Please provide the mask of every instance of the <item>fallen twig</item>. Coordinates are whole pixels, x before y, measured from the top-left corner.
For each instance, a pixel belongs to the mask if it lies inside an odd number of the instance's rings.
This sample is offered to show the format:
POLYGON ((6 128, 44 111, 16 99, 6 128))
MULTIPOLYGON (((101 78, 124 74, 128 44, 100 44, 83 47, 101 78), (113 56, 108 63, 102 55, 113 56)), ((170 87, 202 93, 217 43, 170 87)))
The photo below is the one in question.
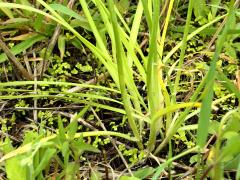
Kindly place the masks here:
POLYGON ((33 80, 33 75, 32 77, 24 67, 17 59, 7 46, 2 39, 2 36, 0 32, 0 47, 1 47, 8 58, 9 60, 14 66, 21 74, 22 76, 28 80, 33 80))
MULTIPOLYGON (((59 24, 58 23, 57 27, 56 27, 52 37, 45 52, 43 61, 41 62, 39 68, 37 69, 40 69, 40 78, 39 78, 40 80, 42 76, 46 69, 47 69, 48 65, 47 61, 45 60, 49 59, 50 55, 51 55, 53 50, 55 46, 59 36, 61 32, 61 25, 59 24)), ((73 6, 75 2, 75 0, 70 0, 68 3, 67 7, 71 9, 72 9, 73 6)))

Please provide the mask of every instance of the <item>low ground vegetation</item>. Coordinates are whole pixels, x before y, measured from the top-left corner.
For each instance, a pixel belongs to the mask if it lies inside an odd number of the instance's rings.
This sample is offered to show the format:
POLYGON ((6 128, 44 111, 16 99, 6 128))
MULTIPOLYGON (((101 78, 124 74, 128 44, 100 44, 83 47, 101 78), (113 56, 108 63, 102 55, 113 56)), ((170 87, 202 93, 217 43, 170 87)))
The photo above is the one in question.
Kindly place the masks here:
POLYGON ((1 179, 19 180, 46 179, 117 179, 126 180, 149 179, 240 179, 240 111, 239 107, 240 85, 239 57, 240 53, 239 32, 239 1, 201 0, 141 0, 137 1, 119 0, 45 0, 16 0, 10 1, 0 0, 0 122, 1 128, 0 155, 1 179))

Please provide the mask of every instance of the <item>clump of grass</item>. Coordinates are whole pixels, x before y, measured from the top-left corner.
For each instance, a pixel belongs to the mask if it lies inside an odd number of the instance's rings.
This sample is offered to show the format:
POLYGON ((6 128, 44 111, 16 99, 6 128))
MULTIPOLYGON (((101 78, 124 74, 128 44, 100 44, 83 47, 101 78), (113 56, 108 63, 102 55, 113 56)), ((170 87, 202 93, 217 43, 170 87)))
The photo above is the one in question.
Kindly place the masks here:
MULTIPOLYGON (((8 172, 12 171, 12 163, 23 159, 31 161, 38 156, 41 148, 52 155, 45 157, 44 162, 39 162, 31 166, 37 170, 30 169, 32 178, 43 175, 40 173, 53 156, 66 172, 75 172, 77 161, 81 153, 72 151, 72 149, 80 147, 81 151, 88 151, 99 152, 82 141, 75 143, 74 139, 79 139, 90 136, 114 136, 126 139, 135 143, 140 151, 144 150, 148 156, 158 156, 169 143, 168 159, 151 173, 155 173, 152 179, 157 179, 163 171, 171 166, 172 162, 191 153, 199 153, 197 167, 201 167, 202 161, 200 153, 206 149, 210 123, 214 92, 213 88, 216 78, 224 80, 223 85, 238 98, 239 94, 235 87, 222 72, 216 70, 216 64, 229 31, 231 24, 234 20, 236 8, 234 1, 230 1, 228 14, 216 17, 216 9, 212 7, 213 17, 208 23, 201 26, 189 34, 193 12, 199 19, 202 14, 196 10, 198 1, 189 0, 187 14, 182 41, 165 54, 165 45, 173 8, 174 8, 174 0, 169 0, 163 29, 160 24, 161 14, 161 1, 157 0, 148 1, 142 0, 136 3, 136 13, 132 15, 133 22, 128 24, 116 6, 115 1, 109 0, 106 3, 100 0, 91 1, 98 14, 104 29, 100 29, 92 14, 88 1, 84 0, 79 1, 86 21, 88 25, 86 29, 91 31, 97 43, 92 43, 85 38, 66 20, 65 16, 78 20, 82 20, 81 16, 72 10, 60 4, 48 4, 41 0, 36 1, 46 9, 42 10, 33 7, 28 4, 21 4, 0 2, 0 7, 11 17, 10 9, 19 9, 37 13, 54 21, 64 27, 67 31, 72 33, 84 46, 90 50, 110 75, 115 85, 116 89, 95 85, 62 82, 30 81, 24 81, 0 83, 0 87, 9 87, 29 85, 44 85, 77 86, 95 90, 108 91, 121 95, 121 101, 117 100, 89 92, 90 93, 60 92, 54 92, 43 91, 36 94, 30 92, 26 95, 1 95, 0 99, 47 98, 64 99, 83 104, 87 107, 92 106, 121 114, 126 117, 133 137, 123 133, 110 131, 93 131, 77 133, 77 118, 75 118, 65 131, 59 119, 59 132, 53 135, 45 137, 40 137, 35 142, 31 142, 11 152, 10 142, 6 141, 7 147, 5 151, 6 155, 2 157, 1 162, 6 161, 8 172), (224 28, 217 41, 215 50, 207 74, 203 77, 188 102, 182 102, 177 99, 178 92, 181 88, 181 77, 184 73, 182 72, 186 55, 187 41, 191 41, 194 36, 226 17, 224 28), (194 129, 197 129, 194 147, 176 155, 172 146, 174 136, 190 117, 199 113, 199 120, 194 129), (144 53, 138 40, 142 19, 145 19, 148 32, 148 54, 144 53), (146 97, 141 95, 136 79, 140 79, 146 90, 146 97), (122 109, 99 103, 95 100, 102 100, 121 105, 122 109), (180 56, 176 63, 171 64, 170 58, 178 50, 180 50, 180 56), (56 138, 63 143, 62 147, 53 147, 56 138), (70 153, 75 158, 75 165, 69 164, 70 153), (22 155, 32 150, 35 151, 27 158, 22 155), (63 155, 64 163, 57 155, 60 151, 63 155), (47 151, 45 147, 52 147, 51 152, 47 151), (177 76, 170 78, 174 71, 177 76), (35 167, 38 163, 41 167, 35 167)), ((231 152, 232 143, 239 135, 239 131, 235 130, 236 134, 228 139, 227 146, 221 147, 224 138, 222 129, 230 115, 238 117, 238 110, 233 110, 222 119, 218 132, 219 137, 212 151, 215 162, 208 158, 209 169, 205 172, 211 171, 210 176, 216 179, 223 177, 221 166, 227 152, 231 154, 233 160, 239 152, 236 146, 231 152), (224 153, 220 153, 221 148, 224 149, 224 153)), ((84 111, 79 112, 76 117, 81 118, 86 111, 83 107, 84 111)), ((15 55, 22 51, 16 51, 16 47, 11 49, 15 55)), ((5 61, 6 57, 2 55, 0 61, 5 61)), ((74 177, 65 172, 65 177, 74 177)), ((61 55, 62 59, 64 50, 62 46, 61 55)), ((28 49, 26 45, 21 50, 28 49)), ((196 177, 201 176, 199 171, 196 177)), ((130 173, 132 171, 127 167, 130 173)))

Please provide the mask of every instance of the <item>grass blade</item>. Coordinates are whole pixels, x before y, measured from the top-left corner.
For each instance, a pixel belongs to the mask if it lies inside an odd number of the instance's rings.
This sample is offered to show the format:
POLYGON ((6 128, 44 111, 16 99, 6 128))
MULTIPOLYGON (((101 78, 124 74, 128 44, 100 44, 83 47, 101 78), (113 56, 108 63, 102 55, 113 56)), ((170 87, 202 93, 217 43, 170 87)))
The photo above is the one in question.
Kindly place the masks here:
MULTIPOLYGON (((109 10, 112 16, 111 17, 112 22, 113 26, 115 40, 116 48, 116 53, 118 69, 118 74, 120 87, 122 98, 127 115, 129 124, 132 130, 135 137, 139 140, 140 140, 141 139, 139 134, 137 126, 134 118, 132 114, 132 110, 131 107, 132 107, 127 91, 125 81, 125 77, 124 75, 126 71, 124 70, 125 68, 126 62, 124 63, 125 58, 123 57, 124 55, 122 43, 120 38, 119 31, 116 14, 115 13, 114 8, 114 4, 112 0, 108 0, 107 3, 108 1, 109 10)), ((140 141, 137 142, 140 149, 144 148, 143 147, 143 146, 140 141)))
MULTIPOLYGON (((16 45, 10 49, 13 54, 16 55, 22 52, 30 47, 32 47, 35 43, 43 40, 47 38, 41 35, 37 35, 32 37, 31 37, 16 45)), ((2 53, 0 56, 0 63, 1 63, 7 60, 8 59, 5 53, 2 53)))
POLYGON ((213 57, 209 71, 206 76, 206 80, 207 82, 205 86, 205 88, 203 92, 203 96, 202 105, 200 113, 199 124, 197 132, 197 143, 199 147, 203 148, 207 139, 208 132, 207 130, 209 126, 209 122, 211 113, 211 108, 213 97, 213 87, 215 79, 216 73, 216 63, 221 52, 228 31, 230 27, 231 22, 235 15, 234 12, 234 1, 232 0, 230 8, 225 27, 222 33, 217 41, 216 49, 213 57))

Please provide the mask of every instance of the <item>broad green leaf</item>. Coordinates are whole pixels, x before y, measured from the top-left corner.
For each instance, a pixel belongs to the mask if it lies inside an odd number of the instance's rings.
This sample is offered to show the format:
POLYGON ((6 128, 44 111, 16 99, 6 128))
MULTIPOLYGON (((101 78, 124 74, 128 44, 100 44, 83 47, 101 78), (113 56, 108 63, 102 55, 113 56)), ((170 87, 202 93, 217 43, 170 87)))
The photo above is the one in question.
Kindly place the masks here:
POLYGON ((119 1, 115 1, 116 5, 116 6, 121 14, 122 14, 126 13, 130 5, 130 1, 128 0, 121 0, 119 1))
POLYGON ((217 121, 210 121, 209 128, 209 134, 217 134, 219 127, 220 123, 217 121))
MULTIPOLYGON (((18 155, 7 160, 6 161, 5 166, 7 177, 10 180, 15 180, 17 179, 22 180, 26 180, 27 178, 27 167, 22 165, 21 162, 21 161, 24 157, 22 155, 18 154, 18 155)), ((10 152, 14 149, 11 144, 10 140, 7 138, 6 137, 4 144, 2 148, 3 152, 7 153, 10 152)))
POLYGON ((170 162, 166 162, 161 164, 160 164, 158 168, 157 168, 155 173, 152 178, 152 180, 157 180, 161 174, 168 165, 170 162))
POLYGON ((66 175, 65 173, 65 178, 63 179, 68 180, 72 180, 76 179, 75 175, 77 172, 78 170, 79 172, 79 163, 73 162, 69 162, 71 163, 68 163, 66 168, 65 171, 66 175))
POLYGON ((71 119, 71 121, 67 128, 68 139, 69 138, 71 140, 73 140, 78 128, 78 120, 79 118, 83 118, 84 114, 86 113, 89 108, 89 106, 85 106, 79 113, 74 115, 71 119))
POLYGON ((102 180, 101 175, 96 169, 92 169, 90 177, 90 180, 102 180))
POLYGON ((211 0, 211 7, 213 19, 215 17, 219 6, 221 2, 221 0, 211 0))
POLYGON ((60 35, 58 38, 58 48, 60 52, 60 56, 62 60, 63 59, 65 52, 65 45, 66 39, 64 35, 60 35))
POLYGON ((53 10, 58 11, 64 14, 79 20, 82 21, 86 21, 86 18, 80 15, 71 9, 70 9, 67 7, 61 4, 51 4, 49 5, 53 10))
POLYGON ((40 162, 34 171, 35 178, 37 176, 38 176, 39 173, 46 168, 49 164, 50 159, 51 159, 56 152, 56 149, 50 148, 45 149, 45 152, 41 155, 40 162))
POLYGON ((227 55, 235 59, 237 59, 236 49, 229 44, 227 43, 225 43, 225 47, 224 47, 226 54, 227 55))
POLYGON ((80 39, 75 38, 71 40, 71 42, 76 48, 81 49, 83 48, 83 46, 81 42, 81 41, 78 40, 80 39))
POLYGON ((27 166, 25 166, 21 165, 21 161, 23 158, 21 155, 19 156, 13 157, 7 160, 6 161, 5 167, 6 169, 7 178, 10 180, 17 180, 15 179, 22 180, 26 180, 27 178, 27 170, 28 170, 27 166))
POLYGON ((236 175, 236 178, 234 179, 240 179, 240 163, 239 161, 238 165, 236 173, 237 171, 236 175))
POLYGON ((228 77, 220 70, 218 70, 217 77, 218 81, 219 79, 221 83, 230 93, 234 93, 235 96, 239 99, 240 99, 240 92, 237 88, 236 85, 234 85, 232 81, 228 79, 228 77))
MULTIPOLYGON (((13 54, 16 55, 22 52, 30 47, 37 42, 41 41, 45 39, 45 37, 41 35, 37 35, 35 36, 30 38, 16 45, 12 48, 10 49, 13 54)), ((5 53, 2 53, 0 56, 0 63, 1 63, 7 60, 7 55, 6 57, 5 53)))
POLYGON ((205 86, 205 88, 202 95, 203 99, 202 100, 202 104, 200 112, 199 124, 197 132, 197 144, 202 148, 204 147, 207 139, 208 133, 209 123, 210 119, 212 102, 213 98, 213 87, 216 75, 216 64, 219 56, 223 47, 223 43, 225 42, 227 33, 230 27, 231 21, 235 15, 234 12, 233 0, 231 2, 231 7, 226 22, 225 27, 222 33, 217 41, 216 49, 213 57, 211 63, 209 70, 206 76, 206 80, 207 82, 205 86))
POLYGON ((85 143, 83 139, 82 138, 81 136, 79 139, 75 140, 72 141, 70 145, 71 146, 71 150, 72 150, 74 154, 74 158, 75 160, 79 159, 79 158, 83 153, 87 151, 88 152, 100 153, 100 149, 99 151, 97 148, 90 144, 85 143))
POLYGON ((59 4, 50 4, 50 7, 54 10, 58 11, 64 14, 70 16, 68 17, 73 17, 74 19, 70 21, 70 25, 74 28, 79 26, 87 30, 92 31, 90 27, 89 23, 86 18, 80 15, 71 9, 70 9, 67 7, 63 5, 59 4))
POLYGON ((3 26, 2 24, 0 27, 0 29, 4 30, 2 29, 19 29, 27 27, 31 23, 30 19, 26 18, 23 18, 19 17, 17 18, 13 18, 5 21, 3 26))
POLYGON ((86 151, 91 152, 98 153, 102 152, 95 147, 89 144, 85 143, 82 139, 81 137, 80 139, 72 141, 71 143, 71 147, 75 153, 75 155, 79 156, 80 155, 86 151))
POLYGON ((44 16, 41 14, 37 14, 35 19, 33 23, 33 25, 34 29, 38 32, 43 32, 43 28, 46 28, 44 27, 43 26, 44 20, 44 16))
POLYGON ((197 19, 201 18, 206 17, 207 13, 206 14, 207 9, 206 2, 205 0, 195 0, 194 7, 194 12, 195 16, 197 19))
POLYGON ((88 21, 86 19, 82 20, 76 19, 74 19, 70 21, 70 25, 74 28, 79 27, 81 27, 89 31, 92 31, 90 26, 89 25, 88 21))
POLYGON ((78 127, 78 118, 82 118, 81 117, 77 117, 77 115, 75 115, 71 120, 71 121, 68 127, 68 133, 67 131, 68 137, 71 141, 74 137, 77 131, 78 127))
POLYGON ((138 178, 145 179, 146 178, 155 172, 155 169, 151 167, 145 167, 147 168, 142 168, 141 170, 141 168, 138 170, 134 172, 133 173, 134 176, 138 178))
POLYGON ((28 143, 32 142, 38 138, 39 136, 40 135, 36 132, 32 131, 26 131, 24 135, 24 139, 22 145, 24 145, 28 143))
POLYGON ((229 161, 228 162, 224 162, 224 169, 227 170, 237 170, 238 166, 240 162, 240 152, 238 155, 229 161))
POLYGON ((121 176, 119 180, 142 180, 138 178, 137 177, 129 176, 128 176, 121 176))
MULTIPOLYGON (((88 132, 76 133, 74 138, 86 137, 97 136, 115 136, 120 137, 126 139, 130 141, 136 142, 138 140, 134 137, 132 137, 126 134, 121 133, 117 132, 109 131, 90 131, 88 132)), ((8 159, 16 156, 20 154, 22 154, 31 150, 32 148, 33 143, 29 143, 12 151, 6 154, 0 159, 0 163, 7 160, 8 159)), ((56 138, 58 136, 55 134, 41 139, 40 138, 40 143, 45 143, 52 140, 56 138)))
POLYGON ((3 151, 3 153, 7 153, 13 151, 14 149, 14 148, 11 143, 10 139, 7 137, 4 142, 2 146, 1 147, 1 151, 3 151))
POLYGON ((227 123, 224 129, 224 133, 225 132, 229 131, 240 132, 240 112, 238 111, 237 111, 232 114, 231 115, 229 118, 230 118, 227 123))
POLYGON ((59 137, 60 141, 61 144, 63 142, 66 141, 65 130, 63 126, 63 124, 60 114, 58 117, 58 135, 57 136, 59 137))
POLYGON ((223 148, 222 148, 220 157, 223 159, 226 158, 230 158, 240 154, 240 143, 235 143, 238 142, 239 142, 240 136, 239 134, 235 133, 231 133, 231 136, 230 133, 226 144, 223 148))
POLYGON ((69 142, 67 141, 64 142, 63 141, 60 149, 62 153, 62 155, 64 158, 64 160, 65 164, 68 160, 70 152, 69 142))
MULTIPOLYGON (((7 15, 10 19, 14 18, 14 16, 11 10, 7 8, 1 8, 0 6, 0 10, 7 15)), ((1 0, 0 0, 0 2, 4 2, 1 0)))

